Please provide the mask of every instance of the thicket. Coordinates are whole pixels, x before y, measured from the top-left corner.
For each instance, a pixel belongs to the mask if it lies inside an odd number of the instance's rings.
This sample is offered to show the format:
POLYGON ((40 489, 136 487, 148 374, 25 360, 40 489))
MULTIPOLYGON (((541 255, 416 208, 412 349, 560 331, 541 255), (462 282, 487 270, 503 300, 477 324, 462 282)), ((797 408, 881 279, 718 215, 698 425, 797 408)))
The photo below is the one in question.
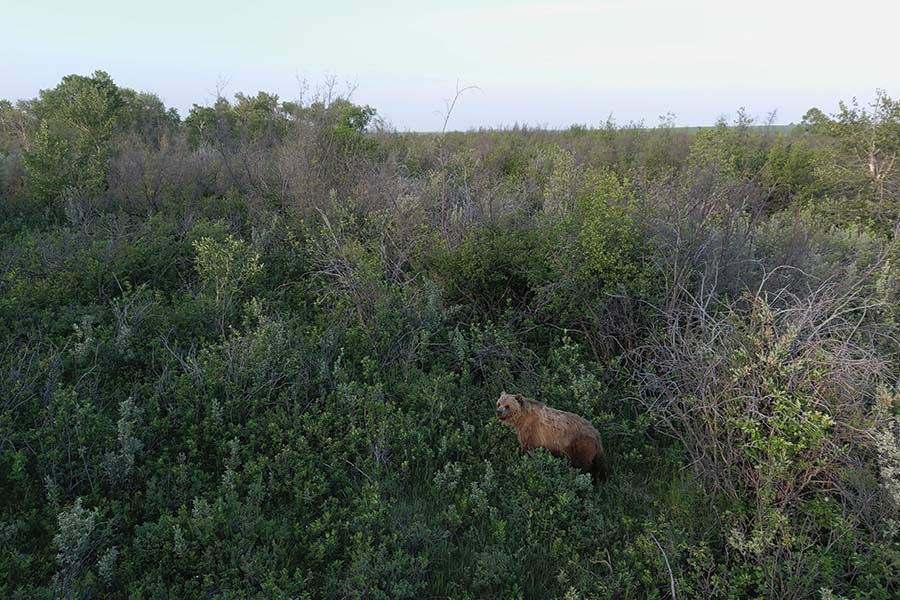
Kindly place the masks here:
POLYGON ((153 95, 118 87, 106 73, 68 77, 33 100, 0 103, 0 594, 7 598, 896 598, 900 593, 900 414, 896 327, 900 318, 900 104, 879 92, 873 105, 843 104, 834 116, 815 109, 791 129, 756 124, 744 111, 709 128, 617 126, 400 134, 384 126, 374 109, 328 94, 293 103, 262 92, 194 107, 184 119, 153 95), (511 433, 493 419, 493 402, 506 388, 588 417, 603 434, 615 476, 602 486, 541 450, 522 457, 511 433))

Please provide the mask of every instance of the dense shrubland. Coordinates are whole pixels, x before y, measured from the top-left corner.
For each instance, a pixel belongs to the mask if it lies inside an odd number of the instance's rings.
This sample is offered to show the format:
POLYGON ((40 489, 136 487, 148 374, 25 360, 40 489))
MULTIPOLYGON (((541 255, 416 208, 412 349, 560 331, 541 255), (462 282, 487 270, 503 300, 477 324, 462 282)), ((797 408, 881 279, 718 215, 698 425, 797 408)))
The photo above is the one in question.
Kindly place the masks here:
POLYGON ((757 125, 747 113, 700 130, 632 125, 550 131, 524 128, 434 135, 392 133, 371 108, 327 95, 292 104, 265 93, 194 107, 184 120, 155 96, 122 88, 102 72, 70 77, 31 101, 0 102, 0 591, 3 597, 423 598, 896 598, 900 592, 900 405, 898 390, 900 105, 880 92, 872 105, 845 104, 832 116, 815 109, 793 129, 757 125), (615 476, 601 487, 542 450, 520 457, 512 435, 493 419, 493 402, 505 388, 587 416, 604 435, 615 476))

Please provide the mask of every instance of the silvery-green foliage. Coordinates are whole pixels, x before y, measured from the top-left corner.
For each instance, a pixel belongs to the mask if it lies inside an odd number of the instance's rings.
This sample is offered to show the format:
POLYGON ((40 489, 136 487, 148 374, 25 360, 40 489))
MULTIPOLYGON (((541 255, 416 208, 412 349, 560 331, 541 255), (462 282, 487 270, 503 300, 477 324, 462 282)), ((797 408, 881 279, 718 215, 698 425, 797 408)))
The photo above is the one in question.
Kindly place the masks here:
POLYGON ((134 345, 139 334, 140 327, 146 317, 148 312, 155 303, 154 297, 148 290, 146 285, 142 284, 133 290, 129 285, 121 297, 113 300, 111 306, 116 325, 114 343, 116 349, 121 356, 128 360, 133 360, 135 356, 134 345))
POLYGON ((142 410, 135 403, 133 397, 129 396, 126 400, 122 401, 119 406, 120 417, 117 423, 117 439, 118 447, 116 452, 107 454, 104 461, 107 471, 114 482, 119 482, 130 474, 135 462, 135 457, 143 448, 143 443, 136 435, 140 427, 142 410))
POLYGON ((97 563, 97 569, 101 579, 108 585, 111 585, 119 553, 118 549, 115 547, 111 547, 101 556, 97 563))
POLYGON ((556 146, 548 152, 552 168, 546 185, 543 192, 543 212, 556 217, 565 217, 573 208, 575 200, 575 190, 577 186, 579 171, 572 152, 556 146))
POLYGON ((83 507, 80 496, 70 508, 62 511, 57 515, 58 531, 53 538, 54 544, 57 548, 56 560, 58 568, 55 578, 56 586, 64 593, 71 589, 72 581, 81 575, 85 569, 87 561, 93 550, 93 535, 96 525, 97 509, 88 510, 83 507))

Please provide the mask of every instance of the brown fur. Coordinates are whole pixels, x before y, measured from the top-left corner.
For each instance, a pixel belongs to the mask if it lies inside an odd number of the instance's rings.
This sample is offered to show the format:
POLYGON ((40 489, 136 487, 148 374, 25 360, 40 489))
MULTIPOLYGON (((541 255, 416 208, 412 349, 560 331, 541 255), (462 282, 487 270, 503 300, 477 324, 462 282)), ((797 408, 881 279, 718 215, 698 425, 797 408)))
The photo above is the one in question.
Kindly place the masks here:
POLYGON ((515 429, 518 434, 520 451, 525 452, 538 447, 546 448, 554 455, 567 458, 574 466, 590 473, 595 480, 607 480, 610 473, 599 432, 584 418, 572 413, 551 408, 540 402, 524 398, 521 394, 508 394, 503 392, 497 402, 496 409, 497 417, 504 423, 515 429))

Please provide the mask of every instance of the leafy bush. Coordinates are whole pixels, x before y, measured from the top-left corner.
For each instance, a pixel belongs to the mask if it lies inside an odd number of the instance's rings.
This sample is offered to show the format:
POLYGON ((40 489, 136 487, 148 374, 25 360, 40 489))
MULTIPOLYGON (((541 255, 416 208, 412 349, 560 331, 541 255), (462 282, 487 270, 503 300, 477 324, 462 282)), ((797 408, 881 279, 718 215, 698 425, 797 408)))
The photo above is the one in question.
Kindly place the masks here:
MULTIPOLYGON (((745 594, 773 597, 804 597, 818 580, 837 590, 845 589, 857 568, 854 560, 867 534, 858 530, 862 523, 878 523, 885 507, 865 500, 877 492, 876 474, 868 458, 873 451, 872 436, 881 429, 883 417, 875 401, 878 384, 888 375, 858 319, 865 309, 854 296, 836 294, 826 286, 807 299, 754 296, 715 311, 701 299, 674 310, 651 343, 639 384, 644 405, 661 420, 659 424, 682 441, 710 492, 721 497, 727 544, 735 562, 735 587, 745 594)), ((883 560, 893 562, 890 536, 879 541, 889 553, 883 560)), ((878 539, 882 532, 877 527, 867 533, 878 539)), ((887 595, 894 584, 879 582, 887 595)))

